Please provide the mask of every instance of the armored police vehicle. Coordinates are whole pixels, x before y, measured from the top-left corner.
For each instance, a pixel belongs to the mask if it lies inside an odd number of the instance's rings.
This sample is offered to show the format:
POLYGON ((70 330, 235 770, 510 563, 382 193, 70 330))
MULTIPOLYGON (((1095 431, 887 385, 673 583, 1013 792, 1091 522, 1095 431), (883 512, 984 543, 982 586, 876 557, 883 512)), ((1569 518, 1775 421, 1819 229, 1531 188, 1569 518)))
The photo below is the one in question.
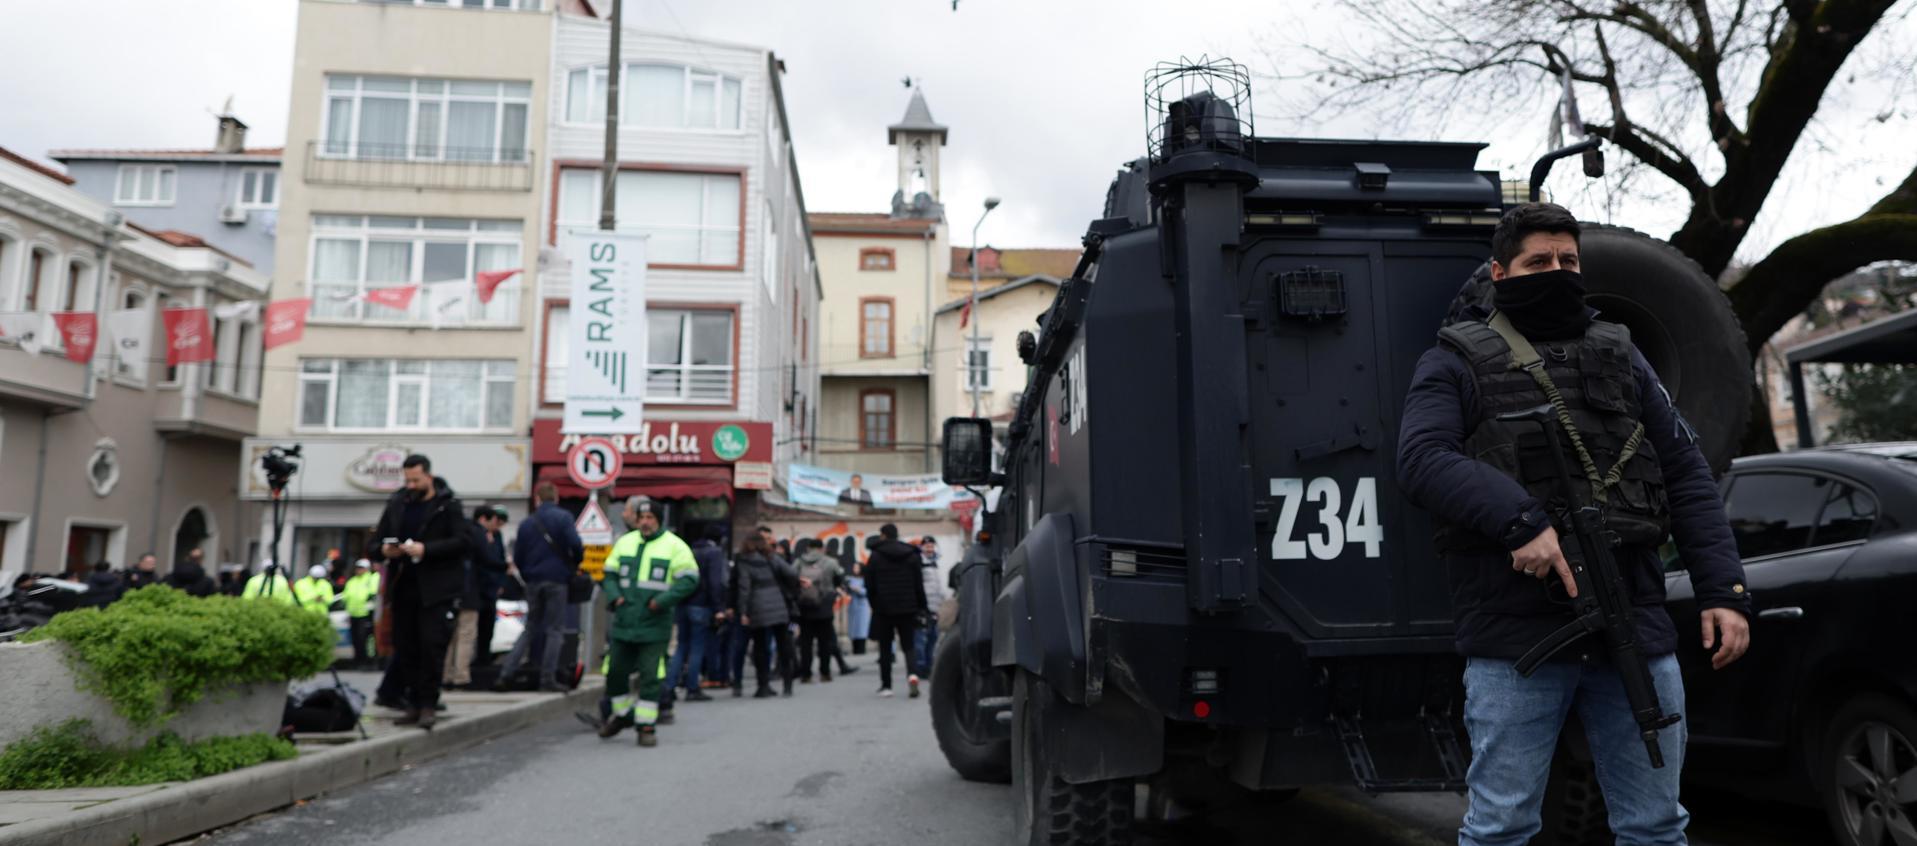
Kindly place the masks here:
MULTIPOLYGON (((1400 408, 1415 361, 1461 304, 1488 295, 1489 238, 1507 202, 1498 173, 1477 170, 1478 144, 1257 138, 1242 66, 1167 66, 1148 79, 1149 154, 1119 172, 1074 273, 1019 347, 1031 379, 1006 429, 979 418, 945 422, 945 478, 997 496, 958 572, 957 622, 938 646, 932 691, 935 728, 947 759, 967 779, 1013 782, 1021 843, 1128 843, 1140 790, 1151 813, 1170 814, 1238 793, 1351 783, 1367 791, 1460 790, 1469 751, 1460 726, 1462 694, 1444 567, 1432 549, 1432 518, 1401 500, 1393 475, 1400 408)), ((1622 229, 1593 226, 1582 237, 1591 303, 1628 327, 1721 468, 1731 455, 1748 411, 1749 361, 1727 302, 1708 278, 1667 244, 1622 229)), ((1603 818, 1593 790, 1554 792, 1553 826, 1603 818)), ((1577 757, 1566 751, 1557 779, 1576 778, 1577 757)))

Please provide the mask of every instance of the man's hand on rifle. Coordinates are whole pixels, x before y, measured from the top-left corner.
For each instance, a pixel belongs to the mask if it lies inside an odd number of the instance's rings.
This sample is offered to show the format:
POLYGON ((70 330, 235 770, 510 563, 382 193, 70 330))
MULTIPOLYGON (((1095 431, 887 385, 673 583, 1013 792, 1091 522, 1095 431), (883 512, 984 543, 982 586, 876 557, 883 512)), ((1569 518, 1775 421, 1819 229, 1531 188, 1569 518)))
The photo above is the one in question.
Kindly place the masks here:
POLYGON ((1713 670, 1720 670, 1737 660, 1748 650, 1750 636, 1749 623, 1742 613, 1728 608, 1710 608, 1702 611, 1702 645, 1707 652, 1717 647, 1712 656, 1713 670))
POLYGON ((1575 579, 1559 545, 1558 534, 1554 527, 1547 526, 1543 532, 1512 553, 1513 569, 1524 574, 1543 580, 1549 577, 1553 571, 1560 577, 1570 597, 1576 597, 1578 593, 1575 579))

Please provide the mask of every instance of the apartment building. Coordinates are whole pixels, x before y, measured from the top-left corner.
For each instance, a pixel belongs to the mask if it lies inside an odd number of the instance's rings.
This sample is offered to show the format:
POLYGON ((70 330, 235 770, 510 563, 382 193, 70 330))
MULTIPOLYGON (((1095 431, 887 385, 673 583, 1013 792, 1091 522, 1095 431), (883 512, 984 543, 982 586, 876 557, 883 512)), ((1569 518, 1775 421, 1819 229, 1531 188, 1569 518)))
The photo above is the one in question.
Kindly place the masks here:
MULTIPOLYGON (((272 299, 311 298, 304 339, 268 352, 257 437, 245 443, 242 496, 257 501, 269 496, 257 459, 270 445, 301 443, 306 467, 293 481, 283 562, 299 568, 337 548, 351 557, 364 548, 385 500, 400 485, 400 461, 409 453, 423 453, 466 503, 524 503, 531 491, 528 399, 536 389, 534 270, 543 238, 541 212, 548 186, 537 143, 546 121, 554 14, 537 0, 367 2, 300 0, 285 150, 281 171, 272 299), (480 275, 522 269, 484 297, 480 275)), ((255 536, 266 539, 272 531, 263 508, 255 536)))
MULTIPOLYGON (((625 469, 611 490, 614 498, 645 494, 663 502, 668 526, 694 535, 710 522, 746 527, 756 523, 764 506, 781 502, 774 485, 784 466, 813 452, 819 403, 818 327, 821 289, 781 85, 784 65, 769 49, 627 27, 622 34, 615 212, 617 230, 647 235, 645 433, 612 437, 625 456, 625 469)), ((611 28, 586 4, 564 6, 556 16, 546 99, 548 162, 541 245, 549 258, 541 275, 539 382, 532 429, 533 477, 558 484, 563 498, 576 508, 586 494, 567 477, 563 457, 579 436, 559 433, 566 372, 570 266, 555 252, 567 230, 598 228, 600 212, 611 28)))
POLYGON ((110 205, 134 223, 151 229, 193 232, 210 245, 248 262, 252 267, 268 274, 273 269, 282 148, 246 148, 247 125, 231 113, 220 115, 214 146, 203 149, 53 150, 48 156, 63 165, 77 190, 110 205))
POLYGON ((1038 333, 1039 320, 1052 303, 1059 285, 1072 274, 1082 250, 1076 249, 1034 248, 1001 248, 985 245, 978 248, 978 297, 970 310, 973 260, 969 247, 952 247, 943 296, 947 299, 936 309, 935 336, 948 339, 933 355, 931 412, 935 420, 974 415, 973 397, 977 398, 976 415, 1008 423, 1026 386, 1026 365, 1017 356, 1017 336, 1022 332, 1038 333))
POLYGON ((237 444, 254 431, 260 382, 260 322, 239 305, 261 298, 268 288, 263 271, 189 233, 138 226, 108 202, 80 191, 73 177, 0 149, 0 374, 0 570, 8 584, 18 572, 81 574, 100 561, 123 569, 145 552, 155 552, 163 573, 197 547, 209 564, 245 560, 249 531, 235 490, 239 472, 237 444), (210 321, 195 335, 169 333, 164 313, 205 308, 210 321), (212 361, 168 365, 167 348, 186 342, 214 350, 212 361))
POLYGON ((888 145, 896 147, 898 183, 890 212, 815 213, 811 216, 827 298, 821 324, 823 369, 818 465, 876 475, 935 472, 938 424, 928 410, 932 353, 942 342, 934 337, 933 308, 944 301, 948 263, 947 228, 939 198, 939 156, 949 130, 934 120, 922 91, 914 90, 902 120, 887 128, 888 145))

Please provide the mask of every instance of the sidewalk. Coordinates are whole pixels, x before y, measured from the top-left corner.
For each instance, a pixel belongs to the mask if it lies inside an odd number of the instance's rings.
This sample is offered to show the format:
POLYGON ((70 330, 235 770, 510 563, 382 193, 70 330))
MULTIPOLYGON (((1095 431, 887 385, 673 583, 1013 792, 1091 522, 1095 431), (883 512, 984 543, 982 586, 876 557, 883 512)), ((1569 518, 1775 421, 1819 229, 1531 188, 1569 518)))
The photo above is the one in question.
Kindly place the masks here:
MULTIPOLYGON (((435 757, 463 749, 544 720, 593 707, 603 690, 603 678, 590 675, 579 689, 568 694, 446 692, 438 725, 431 732, 393 725, 400 713, 369 706, 363 720, 370 739, 361 741, 357 732, 294 736, 301 755, 293 760, 262 764, 195 781, 138 786, 31 791, 0 791, 0 844, 159 844, 189 837, 346 786, 361 783, 435 757)), ((341 679, 370 695, 379 682, 377 672, 341 672, 341 679)))

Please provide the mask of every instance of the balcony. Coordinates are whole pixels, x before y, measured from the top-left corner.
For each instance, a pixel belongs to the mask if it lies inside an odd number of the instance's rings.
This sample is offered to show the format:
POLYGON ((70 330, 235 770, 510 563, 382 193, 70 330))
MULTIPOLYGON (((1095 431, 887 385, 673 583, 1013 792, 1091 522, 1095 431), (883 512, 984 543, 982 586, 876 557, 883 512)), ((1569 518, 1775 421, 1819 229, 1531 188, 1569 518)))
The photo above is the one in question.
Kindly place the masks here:
POLYGON ((315 324, 419 327, 429 325, 438 328, 519 328, 523 286, 515 279, 499 285, 490 303, 480 303, 472 286, 457 286, 445 302, 436 300, 442 294, 431 285, 422 285, 407 309, 350 299, 362 289, 355 283, 311 283, 309 289, 313 302, 308 321, 315 324))
POLYGON ((236 442, 253 435, 257 429, 258 403, 214 390, 202 390, 192 400, 192 413, 187 413, 188 399, 181 390, 159 391, 154 408, 154 429, 164 433, 200 436, 236 442))
POLYGON ((37 357, 19 349, 11 341, 0 341, 0 398, 42 406, 57 410, 70 410, 82 407, 89 401, 85 392, 86 364, 69 360, 59 350, 43 349, 37 357))
POLYGON ((533 162, 537 160, 532 149, 495 147, 477 148, 443 147, 424 148, 406 144, 388 145, 334 141, 309 141, 305 157, 305 180, 310 184, 389 188, 495 192, 530 192, 534 183, 533 162))

